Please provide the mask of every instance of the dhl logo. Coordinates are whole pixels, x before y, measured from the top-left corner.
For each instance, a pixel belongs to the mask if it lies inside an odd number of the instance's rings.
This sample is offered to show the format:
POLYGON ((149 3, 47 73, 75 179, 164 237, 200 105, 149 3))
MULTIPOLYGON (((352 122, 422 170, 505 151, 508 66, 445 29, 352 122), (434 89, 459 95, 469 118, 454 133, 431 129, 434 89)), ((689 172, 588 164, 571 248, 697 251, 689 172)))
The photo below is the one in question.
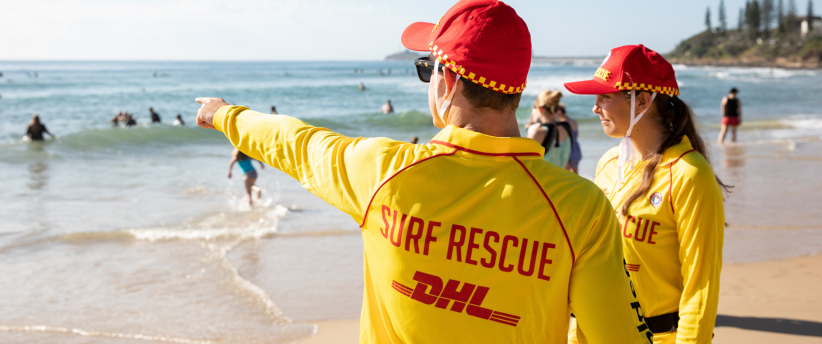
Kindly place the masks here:
POLYGON ((450 279, 443 286, 443 281, 440 277, 417 271, 412 279, 418 282, 414 289, 392 280, 392 288, 403 295, 427 305, 432 305, 441 309, 447 309, 450 304, 450 310, 458 313, 462 313, 479 318, 496 322, 516 327, 521 318, 515 315, 504 313, 481 307, 482 303, 489 292, 490 288, 450 279))

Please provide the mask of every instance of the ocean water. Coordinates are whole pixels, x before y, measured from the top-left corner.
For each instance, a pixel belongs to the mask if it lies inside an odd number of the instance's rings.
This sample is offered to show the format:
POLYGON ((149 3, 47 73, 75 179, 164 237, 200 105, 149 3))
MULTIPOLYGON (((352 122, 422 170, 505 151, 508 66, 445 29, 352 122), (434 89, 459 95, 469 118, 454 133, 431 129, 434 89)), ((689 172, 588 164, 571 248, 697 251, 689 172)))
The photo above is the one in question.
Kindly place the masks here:
MULTIPOLYGON (((196 96, 218 96, 263 112, 275 104, 279 112, 353 136, 384 136, 406 141, 417 135, 423 142, 437 134, 427 110, 427 85, 419 82, 410 62, 0 62, 0 237, 0 343, 133 343, 149 341, 180 343, 288 343, 314 334, 313 320, 357 318, 362 296, 362 246, 356 222, 307 192, 294 180, 271 167, 258 172, 264 198, 253 207, 246 205, 238 172, 232 180, 225 177, 232 148, 220 132, 195 128, 196 96), (33 112, 60 138, 39 143, 20 139, 33 112), (135 114, 140 125, 130 128, 112 127, 107 120, 120 110, 135 114), (147 107, 152 107, 162 116, 163 124, 150 125, 147 107), (379 107, 390 98, 397 114, 380 115, 379 107), (187 127, 171 127, 175 114, 183 114, 187 127)), ((683 99, 693 107, 705 137, 713 142, 719 123, 719 101, 732 86, 740 89, 745 122, 737 145, 710 146, 717 174, 737 187, 728 199, 727 262, 747 262, 814 253, 822 250, 822 216, 816 210, 822 154, 822 112, 819 99, 822 82, 821 71, 742 68, 699 68, 676 66, 683 99)), ((619 142, 604 135, 592 109, 593 97, 564 94, 570 115, 580 121, 584 157, 580 174, 592 178, 598 157, 619 142)), ((524 125, 536 95, 544 88, 560 89, 565 82, 592 78, 596 65, 533 65, 518 117, 524 125)))

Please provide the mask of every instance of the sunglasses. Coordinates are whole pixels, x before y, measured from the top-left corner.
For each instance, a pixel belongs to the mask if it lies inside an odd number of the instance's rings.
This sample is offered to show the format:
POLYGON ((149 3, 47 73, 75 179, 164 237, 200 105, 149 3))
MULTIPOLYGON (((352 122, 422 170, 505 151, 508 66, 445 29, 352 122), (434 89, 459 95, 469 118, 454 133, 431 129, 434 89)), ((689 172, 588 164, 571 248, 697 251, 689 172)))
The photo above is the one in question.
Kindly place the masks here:
MULTIPOLYGON (((419 58, 414 61, 419 78, 422 82, 429 83, 432 75, 432 71, 434 70, 435 62, 431 61, 428 56, 427 57, 419 58)), ((442 71, 444 67, 443 64, 439 64, 438 71, 442 71)))

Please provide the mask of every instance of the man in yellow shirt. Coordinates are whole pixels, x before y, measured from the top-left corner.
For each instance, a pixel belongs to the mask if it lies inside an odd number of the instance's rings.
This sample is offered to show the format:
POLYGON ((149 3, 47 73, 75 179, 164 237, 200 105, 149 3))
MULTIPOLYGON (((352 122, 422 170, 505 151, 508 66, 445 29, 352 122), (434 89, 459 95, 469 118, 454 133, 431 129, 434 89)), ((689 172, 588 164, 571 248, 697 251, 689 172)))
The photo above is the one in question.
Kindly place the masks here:
POLYGON ((495 0, 460 1, 436 24, 414 23, 403 32, 403 44, 410 49, 431 51, 430 57, 415 61, 420 80, 430 82, 429 103, 435 126, 443 129, 428 145, 416 145, 383 138, 350 138, 288 117, 264 115, 241 106, 231 106, 217 98, 199 98, 198 125, 222 131, 237 148, 299 180, 305 188, 353 217, 361 226, 364 243, 364 292, 360 342, 371 343, 565 343, 572 311, 590 343, 650 343, 651 336, 623 265, 619 226, 610 203, 594 184, 543 160, 544 149, 535 141, 521 137, 515 115, 530 64, 531 46, 527 26, 511 7, 495 0))

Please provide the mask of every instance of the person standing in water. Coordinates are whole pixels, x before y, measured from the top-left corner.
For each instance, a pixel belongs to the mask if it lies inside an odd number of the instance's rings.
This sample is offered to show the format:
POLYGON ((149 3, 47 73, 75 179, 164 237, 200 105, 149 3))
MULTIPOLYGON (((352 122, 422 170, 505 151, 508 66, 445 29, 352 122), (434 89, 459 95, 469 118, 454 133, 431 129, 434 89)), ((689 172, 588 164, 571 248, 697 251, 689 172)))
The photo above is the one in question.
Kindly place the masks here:
POLYGON ((390 100, 386 100, 388 101, 383 105, 381 109, 381 113, 385 114, 389 114, 394 112, 394 109, 392 105, 390 100))
POLYGON ((151 107, 150 106, 149 110, 152 122, 153 123, 161 123, 161 119, 158 113, 156 113, 154 109, 151 107))
POLYGON ((34 114, 30 122, 25 136, 32 141, 44 141, 44 134, 48 134, 53 138, 56 136, 49 132, 45 125, 41 123, 39 116, 40 115, 34 114))
MULTIPOLYGON (((252 164, 253 159, 252 159, 246 154, 235 148, 232 154, 232 158, 229 167, 228 179, 232 178, 232 172, 234 164, 237 163, 244 174, 243 176, 244 184, 248 200, 249 206, 253 206, 253 199, 252 195, 256 192, 257 199, 261 199, 261 189, 255 185, 258 175, 258 174, 252 164)), ((259 161, 262 170, 264 168, 264 164, 259 161)))
POLYGON ((276 107, 273 104, 270 108, 271 114, 273 115, 277 115, 276 107))
POLYGON ((560 103, 558 107, 557 120, 560 123, 566 123, 570 126, 572 143, 571 150, 568 164, 566 165, 566 169, 576 174, 579 174, 578 166, 582 158, 581 148, 578 139, 579 128, 577 121, 567 115, 565 104, 560 103))
MULTIPOLYGON (((699 135, 691 108, 678 97, 680 93, 673 68, 660 54, 641 45, 614 48, 591 80, 564 84, 571 93, 597 96, 593 110, 600 118, 606 135, 622 139, 619 145, 605 154, 599 162, 594 180, 610 200, 619 217, 625 261, 647 324, 654 335, 654 344, 710 343, 716 321, 722 261, 725 221, 722 190, 727 188, 716 176, 706 156, 707 152, 703 139, 699 135)), ((569 342, 574 342, 589 330, 571 327, 569 342)))
POLYGON ((740 101, 737 97, 739 91, 735 88, 732 88, 727 96, 722 99, 721 106, 721 112, 723 116, 721 123, 721 129, 719 134, 718 143, 723 143, 728 129, 730 126, 731 134, 732 143, 737 141, 737 127, 741 124, 742 112, 742 105, 740 101))
POLYGON ((173 122, 173 126, 184 126, 185 124, 181 114, 177 114, 176 117, 175 121, 173 122))
POLYGON ((568 123, 557 123, 557 114, 559 107, 559 101, 562 96, 561 92, 557 91, 545 90, 539 94, 532 110, 532 118, 534 122, 528 129, 528 137, 540 143, 541 146, 545 148, 544 159, 549 162, 557 166, 565 168, 569 161, 572 146, 571 129, 568 123))
POLYGON ((570 312, 574 312, 590 343, 629 344, 650 343, 650 334, 624 268, 619 226, 610 202, 594 183, 543 160, 544 148, 534 140, 521 137, 516 115, 532 60, 531 37, 526 24, 509 5, 497 0, 458 1, 442 18, 439 24, 419 22, 409 25, 402 34, 403 46, 416 51, 428 51, 428 56, 414 61, 420 81, 428 83, 428 105, 434 125, 441 130, 429 143, 416 145, 386 138, 352 138, 308 124, 290 116, 269 116, 242 106, 233 106, 218 98, 199 98, 198 125, 222 131, 234 146, 297 179, 309 191, 348 214, 360 225, 364 251, 364 290, 359 343, 564 343, 567 339, 570 312))

